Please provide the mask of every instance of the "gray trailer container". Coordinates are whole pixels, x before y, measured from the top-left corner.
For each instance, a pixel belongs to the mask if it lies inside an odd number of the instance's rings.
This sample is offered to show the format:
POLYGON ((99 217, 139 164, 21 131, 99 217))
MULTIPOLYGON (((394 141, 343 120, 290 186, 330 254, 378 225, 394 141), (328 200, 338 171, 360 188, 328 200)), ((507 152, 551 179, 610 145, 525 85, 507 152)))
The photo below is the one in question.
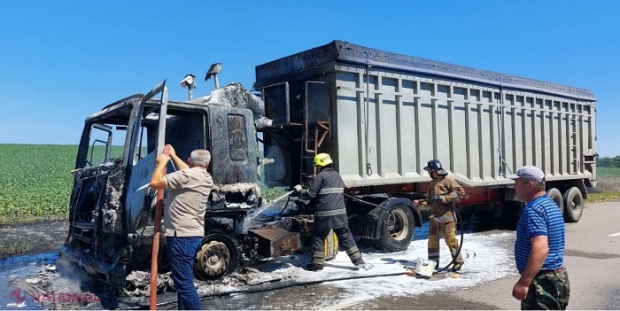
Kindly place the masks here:
MULTIPOLYGON (((328 44, 267 63, 256 67, 256 87, 264 92, 267 115, 278 126, 300 125, 308 128, 308 149, 333 153, 338 170, 349 187, 426 182, 429 178, 422 168, 429 159, 440 159, 451 175, 463 185, 474 187, 512 184, 503 176, 525 165, 536 165, 546 172, 547 181, 582 180, 586 186, 594 186, 596 177, 595 160, 595 97, 591 91, 562 85, 376 50, 341 41, 334 41, 328 44), (322 128, 328 133, 320 144, 312 135, 312 128, 322 128), (294 98, 305 99, 295 103, 294 98), (300 109, 304 115, 295 115, 300 109)), ((266 166, 265 178, 270 185, 289 185, 290 165, 266 166)), ((266 157, 273 157, 279 163, 291 161, 277 144, 265 145, 266 157)))

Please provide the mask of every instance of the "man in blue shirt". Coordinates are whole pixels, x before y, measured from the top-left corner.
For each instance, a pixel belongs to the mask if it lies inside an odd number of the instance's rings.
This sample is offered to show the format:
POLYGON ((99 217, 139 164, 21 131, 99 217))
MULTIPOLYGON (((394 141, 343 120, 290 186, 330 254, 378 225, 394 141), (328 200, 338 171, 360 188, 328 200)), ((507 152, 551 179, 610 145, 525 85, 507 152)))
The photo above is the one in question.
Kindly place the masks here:
POLYGON ((516 266, 521 276, 513 288, 512 296, 521 301, 521 309, 566 309, 569 300, 570 286, 568 275, 563 260, 565 244, 565 235, 564 220, 557 204, 546 195, 545 173, 535 166, 526 166, 506 178, 514 179, 514 186, 517 197, 527 204, 519 220, 516 232, 515 253, 516 266))

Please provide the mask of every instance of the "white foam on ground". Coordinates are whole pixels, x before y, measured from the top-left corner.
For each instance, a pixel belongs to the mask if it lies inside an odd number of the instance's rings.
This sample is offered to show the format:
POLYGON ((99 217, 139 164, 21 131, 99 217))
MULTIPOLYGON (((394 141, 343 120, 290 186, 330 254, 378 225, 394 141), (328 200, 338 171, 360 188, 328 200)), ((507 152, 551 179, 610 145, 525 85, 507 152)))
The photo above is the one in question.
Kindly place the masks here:
POLYGON ((26 302, 24 301, 20 303, 10 302, 12 303, 7 303, 6 306, 8 308, 22 308, 26 307, 26 302))
MULTIPOLYGON (((327 262, 323 271, 313 272, 304 270, 303 266, 309 262, 309 256, 296 255, 276 258, 271 261, 254 266, 258 271, 252 278, 279 278, 301 282, 337 279, 358 276, 375 276, 402 272, 402 275, 357 279, 324 283, 320 286, 332 286, 342 289, 338 301, 331 300, 324 305, 320 304, 314 305, 314 308, 326 308, 333 309, 342 308, 375 298, 389 296, 407 296, 432 293, 432 291, 456 288, 468 288, 484 282, 495 280, 516 273, 512 251, 506 247, 506 240, 513 236, 513 232, 487 235, 475 234, 465 234, 462 251, 465 263, 460 274, 454 279, 451 272, 439 274, 428 280, 406 275, 406 266, 415 266, 417 257, 427 258, 427 240, 413 241, 406 251, 391 253, 378 252, 372 249, 363 249, 363 257, 366 262, 372 264, 373 269, 353 271, 353 266, 345 252, 339 252, 336 258, 327 262)), ((451 261, 449 250, 442 238, 440 242, 441 250, 440 266, 443 267, 451 261)), ((204 294, 230 290, 230 287, 211 286, 210 288, 203 288, 199 291, 204 294)))
MULTIPOLYGON (((410 266, 415 267, 417 257, 427 258, 427 240, 413 241, 406 251, 389 253, 376 251, 370 248, 362 249, 363 257, 366 262, 373 265, 373 269, 356 271, 345 252, 339 252, 335 259, 328 261, 322 271, 316 272, 307 271, 302 268, 311 261, 309 256, 295 255, 275 258, 271 261, 260 263, 254 266, 248 278, 252 283, 271 282, 276 286, 282 282, 300 282, 331 280, 359 276, 372 276, 367 278, 322 283, 319 288, 338 288, 338 299, 313 299, 310 305, 303 305, 303 309, 342 309, 362 302, 380 297, 395 296, 413 296, 421 294, 430 294, 434 291, 459 288, 469 288, 482 283, 502 278, 516 273, 512 248, 508 246, 515 233, 483 234, 465 234, 462 252, 465 262, 462 271, 457 278, 452 278, 450 272, 434 276, 428 280, 407 276, 405 267, 410 266), (378 275, 402 272, 402 275, 383 277, 378 275)), ((22 304, 17 304, 15 300, 8 297, 13 287, 7 286, 8 281, 18 278, 27 278, 43 267, 36 265, 32 265, 0 272, 0 288, 5 289, 0 295, 0 301, 6 304, 6 308, 23 308, 22 304)), ((202 295, 239 290, 236 286, 224 283, 207 284, 198 281, 198 293, 202 295)), ((442 238, 440 242, 441 252, 440 267, 444 266, 451 261, 449 251, 442 238)), ((63 285, 67 289, 76 286, 70 279, 60 283, 60 275, 51 280, 57 286, 63 285)), ((291 297, 290 309, 295 309, 302 297, 297 298, 291 297)))

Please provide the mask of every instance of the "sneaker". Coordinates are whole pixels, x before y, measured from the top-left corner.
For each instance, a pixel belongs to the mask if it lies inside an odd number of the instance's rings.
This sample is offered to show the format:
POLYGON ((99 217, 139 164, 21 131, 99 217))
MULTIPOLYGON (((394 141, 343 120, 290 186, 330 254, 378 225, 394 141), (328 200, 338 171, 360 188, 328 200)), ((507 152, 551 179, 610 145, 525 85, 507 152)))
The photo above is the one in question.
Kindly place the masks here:
POLYGON ((462 267, 462 266, 464 263, 455 263, 452 267, 452 272, 459 273, 462 267))
POLYGON ((308 271, 319 271, 323 269, 323 265, 317 265, 312 263, 305 266, 304 269, 308 271))

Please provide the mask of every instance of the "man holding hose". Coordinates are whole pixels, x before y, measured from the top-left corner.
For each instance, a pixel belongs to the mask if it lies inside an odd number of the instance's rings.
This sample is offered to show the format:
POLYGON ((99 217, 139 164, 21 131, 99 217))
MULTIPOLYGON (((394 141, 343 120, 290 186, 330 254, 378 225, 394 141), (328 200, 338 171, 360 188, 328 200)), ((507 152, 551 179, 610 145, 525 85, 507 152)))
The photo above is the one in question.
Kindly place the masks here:
MULTIPOLYGON (((443 235, 445 241, 454 257, 459 248, 459 243, 456 237, 456 217, 453 211, 453 204, 457 202, 465 196, 465 191, 455 180, 447 176, 448 172, 444 170, 440 161, 435 159, 431 159, 424 168, 429 174, 432 180, 426 193, 427 202, 420 203, 417 199, 413 201, 413 205, 420 206, 422 210, 430 206, 431 212, 428 239, 428 259, 436 262, 439 268, 439 259, 440 255, 439 240, 440 235, 443 235)), ((459 252, 452 267, 452 272, 459 272, 464 262, 459 252)))
POLYGON ((159 191, 169 189, 164 206, 164 235, 166 239, 167 254, 177 295, 179 310, 198 310, 203 309, 196 289, 193 282, 193 267, 195 255, 204 235, 204 220, 208 198, 213 186, 212 176, 207 171, 211 157, 209 151, 201 149, 192 151, 187 164, 177 156, 171 145, 167 145, 170 156, 163 154, 157 155, 157 164, 151 179, 150 187, 159 191), (171 158, 178 170, 169 174, 165 174, 166 167, 171 158))
POLYGON ((338 237, 340 244, 345 250, 356 269, 368 269, 372 266, 365 263, 359 250, 348 227, 348 221, 344 199, 344 190, 345 184, 338 172, 333 169, 333 162, 329 154, 325 153, 320 153, 314 157, 314 165, 320 168, 320 172, 314 178, 309 188, 304 188, 300 185, 295 186, 295 193, 306 199, 313 200, 316 207, 312 229, 312 245, 313 257, 311 263, 304 268, 310 271, 318 271, 323 269, 325 260, 324 247, 324 240, 332 229, 338 237))

